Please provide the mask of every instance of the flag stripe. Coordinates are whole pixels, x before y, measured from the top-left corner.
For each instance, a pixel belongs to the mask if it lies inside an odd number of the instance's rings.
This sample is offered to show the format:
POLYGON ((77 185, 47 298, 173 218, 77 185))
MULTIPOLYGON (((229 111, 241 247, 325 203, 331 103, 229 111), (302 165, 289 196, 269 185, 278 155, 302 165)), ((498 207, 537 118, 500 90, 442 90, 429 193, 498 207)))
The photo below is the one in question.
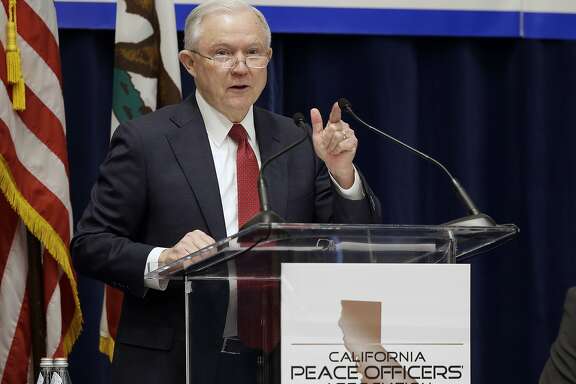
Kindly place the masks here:
MULTIPOLYGON (((63 100, 61 97, 54 97, 62 92, 59 80, 42 59, 35 53, 34 49, 21 39, 17 39, 18 43, 20 47, 22 54, 26 59, 22 61, 22 72, 27 88, 36 95, 36 97, 42 101, 59 122, 60 126, 59 128, 64 131, 65 115, 63 100)), ((4 52, 4 46, 1 46, 1 47, 4 52)))
POLYGON ((65 116, 63 98, 56 95, 62 95, 61 83, 56 75, 46 64, 30 45, 22 39, 18 39, 18 43, 20 47, 22 54, 26 59, 22 61, 22 70, 26 85, 46 105, 59 121, 61 125, 60 129, 64 130, 65 120, 65 116))
MULTIPOLYGON (((25 290, 20 311, 17 325, 8 354, 9 356, 6 362, 1 384, 26 383, 28 376, 28 366, 31 349, 30 307, 29 303, 28 290, 25 290)), ((21 258, 23 256, 19 255, 17 257, 21 258)))
MULTIPOLYGON (((56 275, 51 275, 52 279, 56 278, 53 284, 53 288, 45 301, 46 305, 46 318, 47 330, 46 345, 47 355, 51 356, 55 354, 60 344, 63 337, 62 332, 63 329, 67 329, 62 323, 63 319, 61 306, 62 302, 61 297, 62 292, 58 283, 62 277, 66 280, 59 270, 59 269, 52 256, 46 253, 44 256, 44 263, 52 263, 56 271, 56 275)), ((45 280, 47 276, 46 271, 44 274, 45 280)))
MULTIPOLYGON (((79 302, 75 290, 70 284, 69 276, 62 274, 58 266, 63 267, 62 263, 56 261, 54 257, 46 253, 49 257, 45 259, 44 263, 45 279, 44 283, 45 287, 45 302, 50 306, 60 304, 62 313, 69 314, 66 316, 59 316, 57 315, 47 318, 48 330, 47 343, 48 351, 54 350, 54 354, 61 356, 66 354, 70 349, 76 334, 79 332, 81 317, 80 311, 74 311, 75 308, 79 307, 79 302), (65 297, 74 298, 75 300, 60 301, 60 291, 65 297), (62 329, 68 329, 67 334, 62 334, 62 329), (53 319, 54 323, 49 322, 53 319)), ((71 275, 70 265, 63 265, 69 270, 71 275)), ((26 168, 22 168, 22 172, 26 172, 26 168)), ((0 128, 3 126, 2 121, 0 121, 0 128)), ((50 308, 45 308, 47 313, 50 308)))
MULTIPOLYGON (((62 327, 66 326, 67 332, 63 335, 54 335, 54 337, 63 336, 60 340, 60 344, 56 348, 57 355, 64 355, 68 353, 81 327, 81 315, 79 303, 76 291, 76 286, 71 286, 71 281, 74 283, 76 280, 68 280, 72 277, 75 278, 71 269, 70 264, 64 263, 62 259, 58 259, 59 264, 67 273, 67 277, 60 280, 61 287, 60 291, 66 296, 63 297, 73 298, 73 301, 70 300, 61 302, 62 309, 65 316, 62 316, 62 327), (75 311, 69 310, 70 307, 76 308, 75 311)), ((55 285, 49 278, 45 283, 45 291, 50 292, 55 291, 55 285)), ((51 259, 46 261, 46 270, 50 271, 50 265, 55 261, 51 259)), ((48 330, 54 332, 55 329, 53 325, 48 324, 48 330)), ((28 172, 25 168, 12 167, 23 172, 28 172)), ((62 244, 62 248, 67 253, 66 247, 62 244)), ((0 119, 0 130, 3 125, 0 119)), ((29 177, 29 180, 34 180, 34 177, 29 177)), ((54 295, 47 294, 51 297, 54 295)), ((39 187, 43 186, 39 183, 39 187)), ((52 274, 56 273, 52 270, 52 274)), ((29 185, 30 181, 26 183, 29 185)), ((63 233, 69 233, 65 231, 63 233)), ((48 347, 54 347, 50 345, 48 347)), ((49 340, 54 338, 49 338, 49 340)), ((47 194, 48 192, 43 193, 47 194)))
POLYGON ((57 19, 56 10, 51 1, 38 0, 36 1, 32 1, 27 3, 28 5, 37 16, 43 20, 55 40, 56 44, 58 44, 58 26, 57 19), (43 17, 42 15, 47 15, 43 17))
MULTIPOLYGON (((26 289, 26 278, 21 277, 27 275, 28 267, 25 229, 21 221, 18 221, 13 237, 8 244, 10 247, 7 253, 0 255, 6 260, 5 267, 1 276, 0 289, 0 324, 2 324, 0 335, 0 370, 1 382, 5 382, 6 376, 10 374, 8 365, 11 360, 13 365, 16 356, 11 355, 12 347, 15 336, 18 332, 16 327, 24 325, 21 322, 22 303, 24 302, 26 289)), ((26 381, 11 381, 14 383, 22 383, 26 381)), ((19 361, 23 366, 22 362, 27 361, 27 358, 19 361)), ((6 207, 3 203, 1 208, 5 209, 6 207)), ((5 229, 3 222, 2 229, 5 229)))
POLYGON ((8 260, 8 256, 16 231, 18 223, 18 217, 12 210, 5 198, 1 193, 0 196, 0 210, 3 214, 2 220, 0 220, 0 277, 2 276, 8 260))
MULTIPOLYGON (((60 123, 60 128, 65 134, 65 114, 62 93, 60 75, 54 72, 32 46, 18 34, 17 37, 17 43, 19 47, 21 56, 23 77, 27 86, 44 105, 53 113, 60 123)), ((7 21, 7 16, 3 7, 0 7, 0 25, 4 25, 7 21)), ((0 46, 1 44, 4 51, 1 41, 6 41, 5 28, 0 28, 0 46)), ((5 77, 5 70, 1 70, 0 75, 5 77)), ((5 62, 1 65, 5 67, 5 62)), ((3 52, 2 56, 6 55, 3 52)))
POLYGON ((47 311, 53 297, 55 290, 57 290, 59 282, 61 278, 61 273, 58 264, 47 251, 43 257, 43 265, 44 293, 44 310, 47 311))
MULTIPOLYGON (((45 218, 63 237, 63 241, 68 244, 70 237, 69 217, 66 218, 62 215, 71 215, 67 173, 63 165, 53 153, 47 150, 46 145, 30 132, 17 115, 11 113, 10 117, 0 115, 0 131, 5 138, 0 143, 0 148, 9 156, 6 160, 17 168, 13 172, 14 177, 20 187, 21 192, 36 209, 40 213, 48 213, 45 218), (50 193, 44 195, 44 191, 50 193)), ((1 88, 0 93, 0 106, 4 102, 9 102, 5 89, 1 88)))
MULTIPOLYGON (((24 214, 22 219, 31 221, 32 226, 30 226, 32 233, 40 239, 42 244, 58 253, 54 258, 66 274, 66 279, 61 280, 62 287, 66 288, 63 292, 65 291, 66 303, 70 305, 63 305, 62 318, 62 324, 67 325, 71 325, 67 329, 56 352, 60 351, 60 356, 68 354, 81 329, 82 317, 76 284, 75 275, 71 268, 70 259, 67 248, 62 242, 61 237, 56 234, 42 216, 38 216, 26 200, 24 200, 20 194, 14 200, 24 205, 24 209, 17 205, 17 208, 22 210, 24 214), (68 310, 71 305, 74 309, 73 311, 68 310)), ((4 158, 0 155, 0 176, 8 172, 4 158)), ((10 176, 8 192, 10 191, 11 174, 10 176)), ((0 127, 4 124, 0 120, 0 127)), ((2 180, 0 180, 0 187, 2 187, 2 180)), ((49 332, 53 327, 48 328, 49 332)))
MULTIPOLYGON (((71 349, 73 341, 73 335, 80 331, 80 322, 77 323, 78 328, 75 328, 74 321, 79 319, 77 317, 67 316, 62 318, 61 328, 63 333, 59 344, 58 344, 54 353, 58 355, 62 355, 71 349)), ((73 289, 70 284, 70 280, 63 275, 60 280, 59 289, 62 297, 73 297, 74 293, 73 289)), ((65 300, 60 303, 62 313, 69 314, 75 313, 74 311, 76 307, 75 304, 80 304, 70 300, 65 300)))
MULTIPOLYGON (((44 303, 41 309, 46 317, 47 333, 46 339, 47 351, 36 351, 43 355, 67 356, 81 329, 82 316, 76 285, 76 277, 72 268, 68 246, 71 237, 72 217, 69 188, 69 175, 66 142, 65 114, 62 93, 62 81, 55 9, 52 1, 34 0, 18 0, 16 16, 16 42, 21 62, 15 67, 21 69, 25 87, 26 110, 22 112, 12 111, 10 93, 14 86, 6 84, 6 66, 0 57, 0 136, 0 190, 8 202, 0 207, 0 218, 14 211, 21 219, 22 236, 14 236, 20 243, 25 235, 24 226, 39 239, 43 248, 43 264, 44 303)), ((0 291, 0 307, 17 317, 18 325, 9 330, 0 326, 0 340, 10 342, 2 351, 5 355, 0 354, 1 382, 23 383, 31 380, 30 358, 31 354, 28 298, 24 294, 14 295, 14 279, 25 287, 26 282, 28 257, 24 238, 24 250, 17 254, 11 253, 2 276, 0 291), (26 263, 26 268, 19 268, 8 275, 8 267, 13 260, 26 263)), ((5 56, 8 0, 0 0, 0 56, 5 56)), ((8 319, 15 325, 14 317, 8 319)))
MULTIPOLYGON (((58 144, 66 141, 65 133, 62 127, 61 121, 52 112, 36 95, 27 85, 26 87, 26 97, 27 109, 19 114, 24 124, 57 156, 64 165, 68 177, 69 176, 67 153, 66 148, 58 144)), ((0 60, 0 80, 6 85, 6 64, 5 60, 0 60)), ((5 51, 0 43, 0 58, 5 56, 5 51)))
MULTIPOLYGON (((59 80, 38 54, 22 39, 17 39, 23 55, 26 59, 22 64, 23 75, 26 82, 26 100, 29 107, 20 115, 24 122, 58 157, 62 162, 68 171, 68 160, 66 155, 66 147, 58 143, 66 143, 65 132, 64 102, 62 98, 53 96, 62 93, 59 80)), ((6 60, 0 60, 0 78, 6 85, 6 60)), ((6 15, 0 7, 0 26, 6 21, 6 15)), ((0 41, 0 57, 5 57, 6 53, 0 41)))
POLYGON ((120 319, 121 311, 123 300, 123 293, 119 290, 109 286, 105 286, 106 292, 106 318, 108 325, 108 331, 110 336, 115 340, 117 335, 117 327, 119 323, 120 319))
POLYGON ((8 155, 13 178, 19 182, 22 187, 19 191, 35 211, 40 214, 55 231, 62 234, 62 244, 65 248, 70 240, 70 232, 69 223, 66 217, 62 217, 67 213, 66 208, 58 198, 23 165, 19 160, 15 152, 14 146, 10 139, 10 135, 7 134, 8 128, 0 118, 0 136, 5 137, 0 144, 0 151, 4 154, 8 155))
POLYGON ((27 86, 26 88, 26 100, 27 106, 26 110, 19 114, 24 124, 35 134, 37 138, 47 146, 49 150, 55 154, 62 164, 66 173, 66 177, 69 178, 69 171, 67 153, 66 148, 58 144, 66 140, 65 133, 62 125, 58 119, 27 86))
MULTIPOLYGON (((28 44, 34 47, 34 49, 48 65, 61 83, 61 73, 59 52, 59 48, 50 29, 46 25, 43 19, 36 14, 34 10, 30 7, 26 1, 17 1, 17 25, 18 35, 22 37, 28 44)), ((8 5, 8 0, 2 0, 4 7, 5 13, 7 13, 8 5)))

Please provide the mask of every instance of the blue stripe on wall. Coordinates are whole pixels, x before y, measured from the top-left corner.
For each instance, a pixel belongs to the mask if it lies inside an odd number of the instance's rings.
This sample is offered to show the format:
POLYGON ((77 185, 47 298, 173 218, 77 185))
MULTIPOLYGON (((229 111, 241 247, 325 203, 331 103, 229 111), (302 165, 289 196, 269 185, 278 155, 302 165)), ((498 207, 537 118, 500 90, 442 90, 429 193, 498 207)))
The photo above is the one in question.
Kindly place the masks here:
POLYGON ((541 13, 525 13, 524 16, 525 36, 529 38, 548 38, 571 39, 576 39, 576 14, 541 13))
POLYGON ((116 7, 116 3, 91 3, 59 2, 55 2, 58 24, 59 28, 78 29, 115 29, 116 7))
MULTIPOLYGON (((260 8, 269 21, 273 32, 280 33, 310 33, 388 35, 480 36, 489 37, 520 37, 520 12, 465 11, 413 10, 381 9, 322 8, 304 7, 276 7, 266 6, 260 8)), ((115 25, 115 3, 56 2, 59 28, 112 29, 115 25)), ((576 39, 576 14, 566 14, 525 13, 524 18, 525 37, 534 38, 561 38, 576 39)), ((185 18, 194 5, 177 4, 176 9, 176 18, 178 29, 183 30, 185 18)))
POLYGON ((361 9, 323 8, 295 8, 261 7, 262 11, 266 16, 274 32, 289 32, 390 35, 433 35, 456 36, 514 36, 518 35, 519 19, 518 13, 498 12, 443 11, 421 10, 361 9))

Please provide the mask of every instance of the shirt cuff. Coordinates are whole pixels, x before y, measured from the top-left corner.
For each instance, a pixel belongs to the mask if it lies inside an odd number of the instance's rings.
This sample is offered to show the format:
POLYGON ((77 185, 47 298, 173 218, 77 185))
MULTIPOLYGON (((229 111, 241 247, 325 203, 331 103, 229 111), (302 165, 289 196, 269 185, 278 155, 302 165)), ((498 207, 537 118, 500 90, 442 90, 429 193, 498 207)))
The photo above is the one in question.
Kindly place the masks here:
MULTIPOLYGON (((159 260, 160 254, 167 248, 158 247, 154 247, 147 257, 146 267, 144 272, 145 276, 147 272, 155 270, 159 267, 159 260)), ((147 288, 164 291, 168 287, 169 280, 149 279, 144 278, 144 286, 147 288)))
POLYGON ((329 172, 330 177, 333 183, 336 187, 336 189, 339 195, 346 199, 353 200, 362 200, 365 196, 362 182, 354 165, 353 164, 354 172, 354 180, 353 184, 350 188, 346 189, 342 188, 329 172))

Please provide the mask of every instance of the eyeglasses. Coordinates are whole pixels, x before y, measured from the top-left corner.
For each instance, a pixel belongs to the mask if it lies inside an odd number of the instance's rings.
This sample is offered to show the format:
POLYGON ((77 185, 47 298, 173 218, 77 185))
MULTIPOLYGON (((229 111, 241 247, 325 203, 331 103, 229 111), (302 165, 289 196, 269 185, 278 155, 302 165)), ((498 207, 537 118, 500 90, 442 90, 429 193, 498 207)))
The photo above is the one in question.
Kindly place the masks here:
MULTIPOLYGON (((198 55, 201 57, 212 61, 221 67, 226 69, 230 69, 235 67, 240 61, 237 56, 229 54, 217 54, 211 57, 202 54, 197 51, 193 50, 189 50, 189 51, 198 55)), ((246 55, 243 61, 247 67, 255 69, 260 69, 266 67, 270 59, 268 55, 254 54, 246 55)))

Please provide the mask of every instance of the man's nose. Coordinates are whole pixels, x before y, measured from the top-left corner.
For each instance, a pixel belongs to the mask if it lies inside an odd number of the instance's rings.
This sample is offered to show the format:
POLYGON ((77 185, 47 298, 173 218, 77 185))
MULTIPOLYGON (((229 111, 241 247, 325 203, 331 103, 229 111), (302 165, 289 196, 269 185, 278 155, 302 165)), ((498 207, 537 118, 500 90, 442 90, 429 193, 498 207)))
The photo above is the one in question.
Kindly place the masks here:
POLYGON ((247 66, 246 61, 246 57, 243 55, 240 55, 236 56, 236 63, 232 69, 233 73, 243 73, 247 72, 249 67, 247 66))

